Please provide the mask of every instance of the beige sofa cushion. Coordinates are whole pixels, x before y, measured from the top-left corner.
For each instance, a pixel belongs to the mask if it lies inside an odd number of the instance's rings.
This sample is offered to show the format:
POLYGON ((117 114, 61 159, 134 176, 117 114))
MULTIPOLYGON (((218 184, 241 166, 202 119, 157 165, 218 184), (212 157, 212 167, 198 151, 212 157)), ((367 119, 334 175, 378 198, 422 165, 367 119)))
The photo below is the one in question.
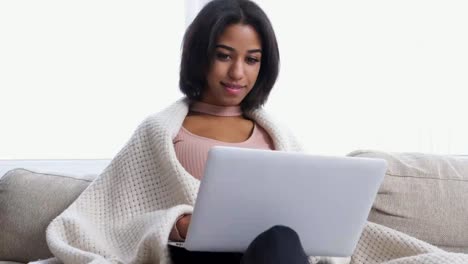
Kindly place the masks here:
POLYGON ((52 255, 47 246, 45 238, 45 230, 50 221, 68 207, 89 184, 95 176, 87 176, 83 178, 77 178, 70 176, 48 174, 38 173, 22 169, 15 169, 6 173, 0 180, 0 260, 7 261, 27 262, 31 260, 43 259, 51 257, 52 255))
POLYGON ((390 153, 374 151, 356 151, 349 154, 349 156, 362 157, 382 158, 388 161, 388 169, 383 183, 379 191, 369 216, 369 220, 398 230, 440 247, 449 251, 468 253, 468 157, 435 155, 416 153, 390 153))

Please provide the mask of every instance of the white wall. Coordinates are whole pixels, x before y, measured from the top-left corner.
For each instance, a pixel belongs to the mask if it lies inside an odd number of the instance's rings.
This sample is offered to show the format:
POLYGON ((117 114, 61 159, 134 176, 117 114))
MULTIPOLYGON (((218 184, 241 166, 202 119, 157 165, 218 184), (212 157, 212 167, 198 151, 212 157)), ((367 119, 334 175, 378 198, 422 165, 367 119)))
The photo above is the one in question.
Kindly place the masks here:
POLYGON ((168 1, 163 4, 159 1, 119 1, 97 0, 71 1, 46 0, 42 1, 0 1, 0 87, 1 91, 0 116, 0 158, 110 158, 121 148, 144 117, 160 109, 181 96, 178 90, 178 73, 181 41, 185 27, 184 1, 168 1))
POLYGON ((288 122, 305 142, 309 151, 330 154, 347 153, 355 149, 378 149, 390 151, 414 151, 440 153, 468 154, 468 124, 467 120, 468 106, 465 91, 468 87, 468 1, 424 1, 420 0, 366 1, 306 1, 295 0, 283 1, 257 0, 270 16, 278 36, 282 58, 280 79, 269 103, 271 110, 288 122))
MULTIPOLYGON (((277 1, 257 0, 270 17, 277 33, 282 57, 280 77, 266 108, 292 128, 311 152, 342 155, 356 149, 378 149, 392 151, 411 151, 468 154, 468 127, 465 116, 468 110, 463 93, 468 86, 468 15, 468 4, 462 1, 306 1, 277 1)), ((180 46, 186 21, 184 1, 136 1, 19 1, 7 0, 0 3, 0 159, 33 158, 110 158, 121 148, 144 117, 159 110, 181 96, 178 86, 180 46)))

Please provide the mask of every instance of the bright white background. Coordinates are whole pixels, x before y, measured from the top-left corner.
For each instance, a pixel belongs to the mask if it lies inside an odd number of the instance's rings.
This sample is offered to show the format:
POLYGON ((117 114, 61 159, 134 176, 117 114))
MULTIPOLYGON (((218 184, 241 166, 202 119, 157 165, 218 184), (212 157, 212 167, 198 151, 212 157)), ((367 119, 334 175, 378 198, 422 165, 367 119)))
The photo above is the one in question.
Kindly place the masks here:
MULTIPOLYGON (((468 154, 467 98, 463 93, 468 87, 468 6, 467 1, 416 1, 408 0, 378 1, 285 1, 257 0, 269 16, 277 33, 282 59, 280 77, 266 106, 269 111, 293 130, 310 152, 318 154, 344 155, 356 149, 368 149, 453 154, 468 154)), ((110 1, 106 0, 60 1, 23 1, 3 0, 0 4, 0 159, 83 158, 112 158, 127 141, 138 124, 149 114, 157 112, 179 98, 178 77, 181 41, 186 24, 202 1, 110 1)))

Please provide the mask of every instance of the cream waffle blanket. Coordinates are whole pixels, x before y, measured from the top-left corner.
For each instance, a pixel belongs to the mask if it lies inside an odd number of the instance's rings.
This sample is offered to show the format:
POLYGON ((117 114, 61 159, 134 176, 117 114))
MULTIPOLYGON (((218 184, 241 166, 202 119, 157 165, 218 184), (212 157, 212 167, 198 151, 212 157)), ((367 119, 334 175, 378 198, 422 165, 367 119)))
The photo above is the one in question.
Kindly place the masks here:
MULTIPOLYGON (((177 217, 182 214, 191 212, 200 182, 186 172, 177 160, 172 141, 178 132, 188 111, 188 99, 181 99, 158 114, 148 117, 137 129, 127 143, 104 171, 82 194, 76 201, 50 224, 47 230, 47 243, 56 258, 37 262, 42 263, 170 263, 167 247, 168 236, 177 217)), ((354 255, 351 259, 352 263, 468 263, 468 255, 448 253, 426 243, 379 225, 370 223, 365 229, 354 255)), ((300 151, 300 147, 288 131, 277 124, 262 110, 257 110, 247 114, 266 130, 272 138, 277 150, 300 151)), ((343 259, 328 258, 331 262, 343 263, 343 259)), ((317 262, 319 258, 311 258, 311 262, 317 262)))

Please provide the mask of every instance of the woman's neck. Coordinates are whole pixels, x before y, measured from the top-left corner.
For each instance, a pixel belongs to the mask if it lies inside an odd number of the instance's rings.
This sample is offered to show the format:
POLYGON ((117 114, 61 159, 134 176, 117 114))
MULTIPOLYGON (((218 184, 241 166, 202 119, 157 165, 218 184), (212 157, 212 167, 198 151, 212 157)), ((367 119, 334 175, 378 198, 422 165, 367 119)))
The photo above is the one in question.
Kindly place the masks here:
POLYGON ((240 106, 220 106, 198 101, 194 101, 190 106, 190 111, 193 112, 205 114, 214 116, 229 117, 233 117, 242 116, 242 111, 240 106))

